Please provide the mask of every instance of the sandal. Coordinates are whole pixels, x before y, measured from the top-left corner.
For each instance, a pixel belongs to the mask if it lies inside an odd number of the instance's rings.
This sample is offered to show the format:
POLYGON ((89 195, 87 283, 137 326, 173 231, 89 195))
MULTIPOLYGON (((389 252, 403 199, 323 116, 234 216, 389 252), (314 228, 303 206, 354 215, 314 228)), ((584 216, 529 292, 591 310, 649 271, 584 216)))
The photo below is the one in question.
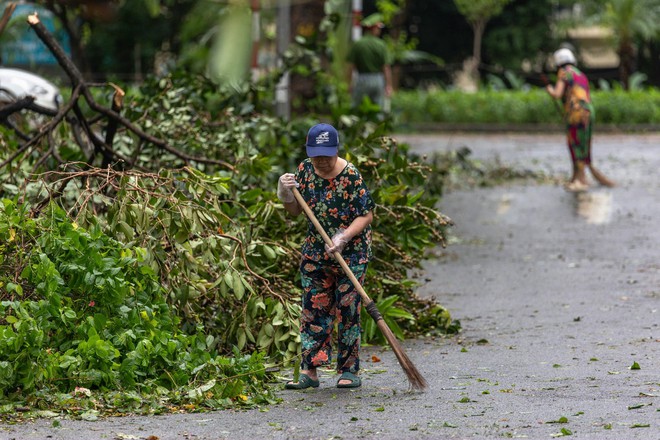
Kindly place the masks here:
POLYGON ((347 371, 348 372, 343 372, 339 379, 337 383, 337 388, 357 388, 361 386, 361 378, 352 373, 347 371), (338 383, 343 380, 347 380, 351 383, 338 383))
POLYGON ((318 379, 316 380, 312 379, 307 375, 303 373, 299 374, 299 379, 297 383, 293 382, 289 382, 285 384, 285 389, 295 389, 300 390, 310 388, 310 387, 315 388, 319 387, 320 383, 318 379))

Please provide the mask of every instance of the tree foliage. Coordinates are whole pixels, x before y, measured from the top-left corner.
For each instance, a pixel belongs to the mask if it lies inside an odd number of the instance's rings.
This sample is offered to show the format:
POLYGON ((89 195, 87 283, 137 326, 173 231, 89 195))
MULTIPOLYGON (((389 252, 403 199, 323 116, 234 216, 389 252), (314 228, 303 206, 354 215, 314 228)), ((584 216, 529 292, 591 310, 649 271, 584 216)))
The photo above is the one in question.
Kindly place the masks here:
MULTIPOLYGON (((34 115, 28 106, 15 106, 6 114, 22 116, 1 128, 0 176, 2 203, 0 207, 0 279, 2 347, 0 361, 3 401, 40 403, 36 396, 55 393, 77 394, 76 387, 108 396, 120 389, 167 396, 167 401, 211 407, 272 401, 272 397, 264 386, 266 366, 281 367, 293 363, 299 352, 298 318, 299 310, 298 265, 305 224, 287 217, 275 194, 277 176, 294 168, 305 155, 301 145, 308 127, 321 116, 284 121, 268 113, 262 99, 269 81, 225 89, 202 77, 183 71, 161 79, 152 78, 139 88, 124 90, 117 86, 98 89, 85 81, 70 60, 59 58, 74 86, 59 113, 34 115)), ((397 336, 453 329, 450 313, 435 301, 416 298, 409 272, 418 267, 427 249, 443 243, 449 220, 435 208, 443 184, 429 184, 429 175, 436 171, 386 135, 389 125, 373 112, 353 116, 336 110, 336 114, 322 116, 342 131, 346 157, 362 171, 377 204, 374 227, 375 257, 367 275, 367 287, 397 336)), ((292 65, 316 64, 311 53, 293 50, 288 62, 292 65)), ((33 22, 34 30, 62 57, 45 30, 33 22)), ((365 341, 377 342, 380 336, 365 322, 365 341)), ((327 110, 327 102, 319 102, 319 108, 327 110)))
POLYGON ((552 0, 514 0, 498 17, 493 17, 489 23, 488 30, 484 37, 482 58, 487 65, 504 67, 520 74, 522 67, 525 62, 536 72, 542 71, 548 54, 555 50, 556 46, 551 30, 552 20, 553 4, 552 0))
POLYGON ((0 208, 0 265, 3 269, 0 279, 0 390, 0 401, 39 408, 48 407, 59 393, 70 393, 69 402, 59 406, 72 407, 73 413, 110 406, 112 396, 98 391, 132 390, 136 396, 168 394, 171 407, 189 403, 207 407, 224 407, 239 403, 255 404, 274 400, 264 387, 263 356, 241 356, 237 351, 227 358, 214 350, 214 338, 197 329, 185 333, 180 327, 180 319, 167 301, 167 292, 147 260, 147 249, 121 243, 111 238, 97 225, 86 229, 73 222, 60 207, 52 205, 39 217, 31 218, 26 205, 3 199, 0 208), (204 393, 194 393, 200 387, 204 387, 204 393))
POLYGON ((506 5, 513 0, 453 0, 459 11, 465 18, 472 28, 474 34, 473 38, 473 58, 477 69, 481 60, 481 48, 483 35, 487 24, 491 18, 500 14, 506 5))
POLYGON ((660 36, 660 1, 654 0, 635 1, 631 0, 610 0, 605 4, 606 11, 602 21, 614 30, 614 40, 620 60, 620 78, 626 90, 629 86, 630 75, 634 72, 636 56, 635 42, 637 38, 647 41, 654 37, 660 36))
POLYGON ((643 42, 647 42, 660 37, 660 1, 656 0, 585 0, 579 3, 583 6, 584 11, 578 16, 570 16, 562 26, 570 25, 575 26, 590 24, 603 25, 613 30, 613 36, 610 41, 619 56, 620 61, 619 70, 619 76, 624 88, 628 89, 631 76, 635 71, 636 62, 640 55, 639 48, 643 42))

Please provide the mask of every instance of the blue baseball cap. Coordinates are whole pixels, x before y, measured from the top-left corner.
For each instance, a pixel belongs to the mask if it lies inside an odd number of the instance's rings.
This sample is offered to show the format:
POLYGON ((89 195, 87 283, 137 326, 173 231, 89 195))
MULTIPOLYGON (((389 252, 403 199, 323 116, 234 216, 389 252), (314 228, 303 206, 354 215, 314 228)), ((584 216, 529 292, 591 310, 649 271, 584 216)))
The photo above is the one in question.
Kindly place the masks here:
POLYGON ((322 123, 314 126, 308 131, 306 142, 306 151, 308 157, 327 156, 334 156, 338 155, 339 138, 337 130, 332 125, 322 123))

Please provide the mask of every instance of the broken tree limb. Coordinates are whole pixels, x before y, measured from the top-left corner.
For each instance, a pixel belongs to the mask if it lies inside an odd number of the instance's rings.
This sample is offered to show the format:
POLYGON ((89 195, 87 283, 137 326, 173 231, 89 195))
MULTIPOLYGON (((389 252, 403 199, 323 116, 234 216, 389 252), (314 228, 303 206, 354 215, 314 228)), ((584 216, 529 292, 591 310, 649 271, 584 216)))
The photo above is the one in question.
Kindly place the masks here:
POLYGON ((32 96, 25 96, 16 101, 14 101, 0 108, 0 121, 4 122, 7 118, 13 114, 29 107, 33 103, 35 98, 32 96))
POLYGON ((235 170, 234 166, 225 161, 193 156, 186 154, 174 148, 164 141, 143 131, 132 123, 132 122, 113 111, 95 103, 89 102, 90 107, 95 110, 117 120, 128 129, 144 140, 161 148, 173 154, 187 163, 194 162, 209 164, 221 165, 231 170, 235 170))
POLYGON ((39 19, 37 13, 35 13, 28 16, 27 21, 30 25, 37 35, 48 48, 54 56, 62 68, 72 81, 73 85, 84 84, 85 82, 83 76, 75 65, 66 54, 63 49, 50 33, 39 19))
MULTIPOLYGON (((81 85, 81 92, 89 106, 94 110, 121 124, 136 135, 146 141, 171 153, 183 161, 188 165, 192 162, 207 164, 219 165, 234 171, 235 167, 226 161, 189 155, 178 150, 170 145, 165 141, 154 136, 147 134, 127 119, 123 117, 115 111, 99 105, 94 99, 86 84, 84 77, 75 65, 66 54, 62 48, 39 19, 36 13, 29 16, 27 20, 37 35, 47 46, 71 80, 74 86, 81 85)), ((112 145, 104 145, 105 148, 112 151, 112 145)), ((87 134, 92 134, 88 130, 87 134)))
POLYGON ((12 121, 8 119, 1 122, 9 128, 14 131, 19 138, 25 141, 27 141, 31 138, 26 134, 12 121))
MULTIPOLYGON (((112 101, 112 110, 119 114, 123 107, 123 101, 125 94, 124 90, 118 86, 112 83, 110 84, 115 90, 112 101)), ((118 126, 118 122, 115 118, 110 118, 106 128, 105 145, 113 145, 115 135, 117 131, 118 126)), ((105 168, 111 163, 105 155, 104 160, 102 164, 101 168, 105 168)), ((135 164, 131 163, 128 165, 132 166, 135 164)))
POLYGON ((34 103, 34 97, 30 96, 26 96, 16 101, 12 102, 0 108, 0 124, 4 125, 14 131, 18 137, 25 141, 30 140, 30 137, 26 134, 10 119, 9 119, 12 114, 19 112, 24 109, 28 108, 34 103))
POLYGON ((62 109, 58 113, 53 119, 43 126, 37 134, 27 140, 27 142, 0 164, 0 169, 12 162, 21 154, 32 146, 38 143, 42 138, 44 136, 51 131, 64 119, 65 115, 73 106, 80 94, 80 86, 74 88, 71 101, 62 109))
POLYGON ((0 35, 2 34, 12 15, 16 7, 16 3, 14 2, 10 2, 6 6, 2 16, 0 19, 0 35))
POLYGON ((35 97, 28 95, 19 98, 15 101, 9 102, 6 106, 0 107, 0 121, 7 119, 11 114, 16 113, 24 109, 26 109, 48 116, 55 116, 58 112, 41 106, 34 103, 35 97))

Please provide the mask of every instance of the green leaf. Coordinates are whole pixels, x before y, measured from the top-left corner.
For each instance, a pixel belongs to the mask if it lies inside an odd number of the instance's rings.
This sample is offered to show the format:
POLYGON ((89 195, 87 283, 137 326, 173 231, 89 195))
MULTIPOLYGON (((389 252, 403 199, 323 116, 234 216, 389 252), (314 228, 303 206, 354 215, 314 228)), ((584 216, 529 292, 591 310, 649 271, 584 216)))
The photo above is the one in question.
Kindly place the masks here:
POLYGON ((94 421, 98 420, 99 416, 99 411, 95 410, 88 410, 81 414, 80 417, 82 420, 89 421, 94 421))
POLYGON ((271 247, 265 245, 262 247, 265 257, 271 260, 275 260, 277 257, 277 256, 275 252, 271 247))
POLYGON ((640 365, 636 362, 634 362, 630 368, 630 370, 639 370, 641 369, 640 365))
POLYGON ((413 320, 414 316, 410 313, 400 308, 394 307, 391 307, 387 309, 387 311, 386 316, 393 318, 399 318, 409 320, 413 320))
POLYGON ((200 398, 208 391, 215 387, 216 383, 216 379, 211 379, 211 380, 198 387, 195 388, 188 391, 188 398, 195 400, 200 398))
POLYGON ((19 295, 23 295, 23 290, 21 285, 9 282, 8 282, 5 288, 8 293, 15 292, 19 295))
POLYGON ((243 299, 245 292, 245 288, 243 282, 243 278, 238 273, 234 273, 233 278, 233 288, 236 299, 241 300, 243 299))
POLYGON ((237 331, 237 346, 239 350, 241 350, 245 347, 247 340, 247 336, 244 329, 240 328, 237 331))
POLYGON ((264 333, 263 333, 258 337, 257 341, 257 345, 262 349, 264 349, 268 347, 273 343, 273 339, 272 335, 270 336, 264 333))
POLYGON ((231 270, 229 270, 224 273, 223 277, 225 285, 231 290, 235 289, 233 285, 234 281, 234 277, 232 275, 231 270))
POLYGON ((247 338, 251 343, 256 343, 256 340, 252 332, 249 327, 245 329, 245 330, 247 338))

